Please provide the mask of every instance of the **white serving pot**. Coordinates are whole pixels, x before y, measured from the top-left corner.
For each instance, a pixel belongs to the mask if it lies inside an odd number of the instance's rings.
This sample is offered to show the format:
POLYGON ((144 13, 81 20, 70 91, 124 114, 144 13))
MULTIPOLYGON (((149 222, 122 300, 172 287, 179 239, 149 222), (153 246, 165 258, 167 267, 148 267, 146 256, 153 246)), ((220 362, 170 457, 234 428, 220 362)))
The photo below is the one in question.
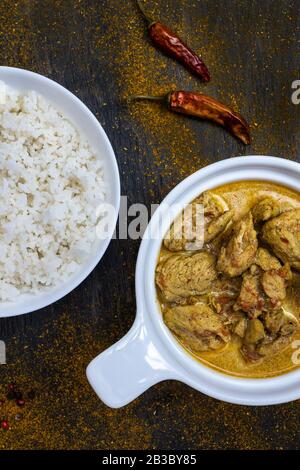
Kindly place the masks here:
POLYGON ((116 408, 126 405, 156 383, 166 380, 177 380, 185 383, 207 395, 231 403, 247 405, 268 405, 288 402, 300 398, 300 368, 280 376, 272 378, 254 379, 240 378, 223 374, 206 366, 192 358, 180 345, 165 325, 156 297, 155 280, 155 270, 163 236, 169 226, 163 226, 161 238, 156 239, 149 236, 155 232, 161 220, 167 219, 167 206, 178 204, 178 213, 200 193, 227 183, 244 180, 260 180, 278 183, 299 191, 300 173, 300 164, 279 158, 262 156, 249 156, 228 159, 205 167, 184 180, 170 192, 154 214, 147 228, 140 247, 136 270, 136 288, 137 312, 135 321, 130 331, 119 341, 94 359, 87 368, 87 376, 90 383, 102 401, 111 407, 116 408))

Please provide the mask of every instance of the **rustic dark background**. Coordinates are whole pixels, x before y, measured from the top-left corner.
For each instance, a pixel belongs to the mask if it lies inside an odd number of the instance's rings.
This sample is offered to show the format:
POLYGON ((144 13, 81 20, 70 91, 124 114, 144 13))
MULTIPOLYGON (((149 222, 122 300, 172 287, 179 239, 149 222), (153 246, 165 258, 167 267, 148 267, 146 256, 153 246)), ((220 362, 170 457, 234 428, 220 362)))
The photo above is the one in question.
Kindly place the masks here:
MULTIPOLYGON (((94 112, 105 129, 115 150, 120 170, 123 191, 131 202, 159 203, 170 189, 190 173, 211 162, 238 155, 257 154, 277 155, 294 160, 299 159, 299 108, 291 103, 291 82, 300 78, 299 61, 300 39, 299 0, 145 0, 149 13, 167 23, 187 39, 194 49, 201 51, 213 75, 213 81, 207 87, 170 59, 155 50, 148 40, 144 21, 133 0, 2 0, 0 4, 0 64, 25 68, 53 78, 76 94, 94 112), (160 93, 176 87, 204 91, 238 108, 251 124, 254 144, 246 148, 221 129, 209 124, 170 114, 155 104, 128 104, 128 96, 138 92, 160 93)), ((65 298, 49 307, 29 315, 0 320, 0 339, 6 340, 8 365, 0 367, 0 399, 5 397, 7 384, 14 381, 25 394, 31 389, 36 390, 36 398, 27 400, 19 421, 14 418, 21 410, 11 402, 0 403, 0 417, 8 417, 11 428, 8 432, 0 431, 0 448, 7 449, 145 449, 216 449, 237 448, 246 449, 299 449, 300 401, 273 407, 252 408, 226 404, 207 397, 180 383, 166 382, 153 387, 132 404, 121 410, 111 410, 99 401, 86 381, 85 368, 93 357, 123 336, 132 324, 135 314, 134 271, 139 242, 114 240, 98 266, 85 282, 65 298)))

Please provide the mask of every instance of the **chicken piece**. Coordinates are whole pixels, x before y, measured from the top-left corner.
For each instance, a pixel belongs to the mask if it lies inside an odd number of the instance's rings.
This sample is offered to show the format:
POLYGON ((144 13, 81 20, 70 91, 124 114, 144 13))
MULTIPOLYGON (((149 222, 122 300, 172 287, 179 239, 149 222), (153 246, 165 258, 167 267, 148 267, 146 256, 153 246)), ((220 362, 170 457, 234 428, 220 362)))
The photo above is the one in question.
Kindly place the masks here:
POLYGON ((227 224, 223 231, 220 233, 210 242, 206 244, 207 249, 213 253, 217 256, 218 256, 221 249, 228 240, 232 234, 233 233, 234 219, 233 217, 227 224))
POLYGON ((265 336, 265 331, 263 323, 258 319, 252 319, 248 321, 247 329, 245 335, 245 343, 250 344, 256 343, 262 340, 265 336))
POLYGON ((205 224, 204 233, 204 237, 205 243, 209 243, 212 241, 224 231, 228 226, 232 220, 234 213, 232 210, 228 210, 230 211, 225 212, 217 218, 213 220, 208 224, 205 224))
POLYGON ((217 264, 217 269, 230 277, 239 276, 249 268, 254 261, 258 245, 256 232, 254 229, 252 215, 249 213, 239 221, 234 231, 233 235, 226 246, 221 248, 221 249, 217 264))
POLYGON ((285 317, 284 313, 282 309, 275 311, 268 311, 264 316, 264 324, 267 331, 272 335, 277 335, 284 324, 285 322, 285 317))
POLYGON ((286 280, 290 280, 292 278, 292 274, 289 266, 290 265, 286 264, 279 269, 272 269, 263 273, 262 280, 262 285, 264 290, 266 294, 272 301, 274 305, 278 305, 278 303, 283 301, 286 297, 286 280))
POLYGON ((299 328, 299 321, 297 317, 293 314, 283 308, 282 309, 284 313, 284 322, 280 330, 280 333, 285 336, 287 335, 294 334, 299 328))
POLYGON ((268 312, 270 310, 278 309, 281 305, 286 296, 286 280, 291 279, 291 272, 288 264, 277 269, 273 269, 268 271, 262 271, 255 263, 243 275, 243 279, 240 293, 234 306, 234 310, 241 310, 247 313, 250 318, 255 318, 259 316, 264 312, 268 312))
POLYGON ((195 353, 202 351, 217 350, 225 346, 230 340, 230 333, 221 321, 219 316, 206 304, 199 304, 191 306, 179 306, 169 309, 165 314, 164 320, 169 329, 174 333, 175 333, 185 346, 195 353))
POLYGON ((175 252, 187 250, 193 245, 195 249, 201 249, 204 244, 204 218, 203 197, 200 196, 185 208, 174 221, 164 237, 164 245, 169 250, 175 252))
POLYGON ((264 222, 279 215, 284 212, 292 209, 294 207, 287 201, 277 200, 271 197, 266 197, 257 203, 252 210, 253 219, 255 224, 259 222, 264 222))
POLYGON ((291 342, 293 338, 293 334, 288 334, 290 335, 279 336, 273 340, 272 338, 267 339, 267 340, 262 342, 257 349, 257 353, 262 356, 272 356, 278 353, 283 351, 291 342))
POLYGON ((209 299, 210 301, 209 302, 211 305, 216 311, 216 312, 221 314, 222 315, 226 315, 233 310, 234 302, 234 298, 229 295, 223 294, 218 294, 214 295, 210 295, 209 299))
POLYGON ((262 232, 262 239, 269 244, 276 255, 281 261, 290 263, 291 266, 300 271, 300 209, 295 209, 284 213, 268 221, 264 226, 262 232))
POLYGON ((165 247, 171 251, 198 250, 202 248, 204 244, 210 242, 224 230, 233 216, 233 211, 230 211, 225 201, 219 196, 209 192, 205 192, 184 210, 176 219, 165 236, 164 241, 165 247))
POLYGON ((228 205, 222 197, 209 191, 205 191, 202 196, 200 196, 202 203, 204 207, 204 212, 206 219, 208 223, 222 214, 226 211, 230 210, 229 209, 228 205))
POLYGON ((257 348, 258 346, 266 336, 266 332, 263 323, 257 318, 248 320, 247 327, 244 337, 243 343, 241 348, 241 352, 248 363, 249 362, 258 362, 262 360, 262 355, 258 354, 257 348))
POLYGON ((165 300, 169 302, 181 303, 190 296, 195 296, 203 294, 207 292, 211 286, 212 282, 216 279, 217 273, 215 268, 216 260, 215 256, 207 252, 200 252, 192 254, 175 254, 171 256, 164 262, 158 265, 156 273, 156 282, 160 289, 165 300))
POLYGON ((267 249, 259 247, 257 251, 255 260, 255 264, 259 266, 263 271, 268 271, 274 269, 278 269, 282 266, 280 262, 275 256, 271 255, 267 249))
POLYGON ((260 314, 264 306, 264 300, 263 293, 261 287, 261 283, 260 279, 261 277, 260 272, 252 272, 249 270, 243 274, 243 279, 240 293, 236 303, 234 307, 236 310, 240 309, 247 313, 250 318, 254 318, 260 314))
POLYGON ((211 291, 209 295, 209 302, 218 313, 226 316, 230 315, 232 317, 233 310, 233 306, 239 294, 241 286, 241 280, 238 278, 231 278, 219 277, 214 283, 211 291))
POLYGON ((248 322, 246 318, 244 317, 239 320, 234 329, 234 333, 238 335, 239 337, 243 338, 245 335, 247 328, 248 322))
MULTIPOLYGON (((268 313, 264 318, 266 330, 264 336, 260 337, 260 334, 257 335, 257 341, 254 343, 245 342, 242 348, 242 352, 247 360, 252 361, 260 361, 266 356, 272 356, 284 350, 291 342, 295 333, 299 327, 298 321, 292 314, 285 314, 284 311, 278 312, 268 313), (266 334, 268 332, 271 334, 266 334)), ((262 328, 259 325, 259 330, 262 328)))
POLYGON ((258 344, 265 338, 266 334, 263 323, 258 319, 252 319, 248 321, 247 328, 244 339, 243 344, 241 348, 241 352, 248 363, 249 362, 258 362, 262 361, 262 356, 257 350, 258 344))
POLYGON ((223 322, 233 331, 237 324, 244 316, 243 312, 234 310, 234 305, 240 291, 241 286, 241 282, 240 278, 231 278, 219 277, 213 284, 211 292, 209 293, 208 300, 209 303, 219 315, 223 322))
POLYGON ((236 311, 232 310, 228 312, 224 315, 220 315, 220 317, 223 323, 228 327, 231 332, 235 333, 235 330, 242 331, 243 329, 243 320, 245 319, 247 323, 247 319, 242 311, 236 311))

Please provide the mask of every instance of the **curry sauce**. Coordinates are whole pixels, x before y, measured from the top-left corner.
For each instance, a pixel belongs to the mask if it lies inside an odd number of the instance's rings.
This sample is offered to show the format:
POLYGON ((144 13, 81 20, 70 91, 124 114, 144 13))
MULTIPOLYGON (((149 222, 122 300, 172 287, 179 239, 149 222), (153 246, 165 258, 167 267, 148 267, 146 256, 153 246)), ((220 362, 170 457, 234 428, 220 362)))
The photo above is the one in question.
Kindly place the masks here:
POLYGON ((299 319, 300 315, 300 195, 297 191, 273 183, 256 181, 242 181, 222 186, 202 194, 194 202, 204 207, 204 235, 197 241, 197 230, 193 233, 195 214, 194 206, 189 224, 190 233, 187 240, 184 226, 181 238, 176 239, 175 220, 166 235, 161 250, 156 271, 157 295, 165 323, 183 347, 196 359, 208 366, 227 374, 243 377, 262 378, 283 374, 297 367, 297 344, 293 342, 300 339, 299 319))

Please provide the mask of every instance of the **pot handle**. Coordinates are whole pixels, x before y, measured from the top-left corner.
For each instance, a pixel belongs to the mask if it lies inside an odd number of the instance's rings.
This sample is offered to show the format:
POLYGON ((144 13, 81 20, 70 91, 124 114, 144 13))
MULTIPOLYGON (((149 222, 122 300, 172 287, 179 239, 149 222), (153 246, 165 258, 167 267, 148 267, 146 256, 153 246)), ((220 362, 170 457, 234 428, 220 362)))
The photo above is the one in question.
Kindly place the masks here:
POLYGON ((120 340, 115 344, 103 352, 90 363, 87 369, 87 377, 91 385, 101 400, 107 405, 112 408, 119 408, 128 404, 152 386, 157 383, 167 379, 176 379, 175 370, 172 374, 173 367, 166 361, 158 350, 148 332, 146 325, 141 322, 137 319, 128 333, 120 340))

